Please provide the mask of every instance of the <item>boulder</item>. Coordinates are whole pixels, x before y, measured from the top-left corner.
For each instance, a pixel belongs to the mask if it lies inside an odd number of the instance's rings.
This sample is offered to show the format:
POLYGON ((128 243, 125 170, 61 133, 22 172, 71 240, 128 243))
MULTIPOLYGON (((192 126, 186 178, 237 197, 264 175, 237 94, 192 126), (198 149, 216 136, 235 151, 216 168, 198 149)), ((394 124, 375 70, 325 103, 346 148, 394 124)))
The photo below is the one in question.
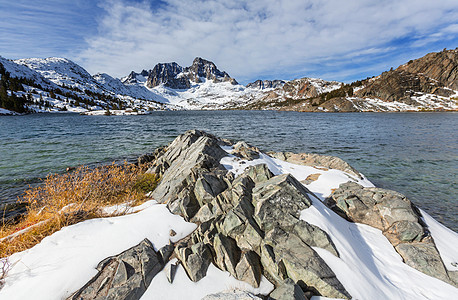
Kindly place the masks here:
POLYGON ((289 278, 285 280, 269 295, 269 299, 276 300, 308 300, 301 288, 296 284, 295 283, 292 279, 289 278))
POLYGON ((289 233, 276 225, 270 232, 266 233, 265 241, 272 247, 276 262, 281 261, 285 268, 287 276, 297 282, 303 282, 309 289, 322 296, 333 298, 337 298, 350 299, 351 297, 337 278, 334 273, 318 254, 298 237, 296 235, 289 233))
POLYGON ((222 234, 217 234, 214 239, 213 246, 215 253, 215 262, 218 267, 223 270, 226 270, 230 273, 235 277, 237 277, 236 267, 239 261, 241 256, 241 252, 236 243, 233 239, 222 234))
POLYGON ((360 179, 363 179, 363 176, 355 169, 345 161, 337 157, 318 154, 306 153, 279 152, 268 152, 269 155, 275 158, 289 162, 295 164, 310 166, 315 167, 324 167, 330 169, 334 169, 343 171, 360 179))
POLYGON ((185 244, 181 244, 176 247, 175 252, 177 256, 184 268, 188 276, 192 281, 196 282, 205 277, 207 271, 210 264, 212 260, 212 255, 210 251, 207 246, 203 243, 196 243, 195 245, 189 246, 185 244))
POLYGON ((256 147, 247 144, 246 142, 241 141, 236 143, 233 147, 233 149, 232 154, 244 159, 251 160, 258 159, 259 157, 260 150, 256 147))
POLYGON ((351 221, 366 224, 376 228, 380 229, 401 256, 406 264, 426 274, 437 278, 449 283, 454 284, 448 275, 440 255, 430 234, 426 226, 421 219, 421 215, 417 208, 403 195, 394 191, 378 188, 366 188, 354 183, 344 183, 336 190, 326 202, 329 207, 344 217, 351 221))
POLYGON ((254 217, 260 228, 266 232, 270 230, 277 223, 284 227, 293 226, 299 219, 301 210, 308 208, 312 203, 308 195, 309 191, 299 182, 295 178, 288 174, 282 174, 274 177, 264 182, 257 184, 253 190, 253 204, 255 208, 254 217))
POLYGON ((252 251, 249 251, 242 254, 239 262, 236 267, 236 278, 240 280, 244 281, 256 288, 260 285, 262 270, 260 262, 260 259, 258 255, 252 251))
POLYGON ((140 299, 154 277, 164 266, 161 256, 154 249, 151 243, 146 239, 137 245, 115 256, 107 258, 100 263, 97 268, 99 271, 89 282, 67 299, 113 299, 140 299))
POLYGON ((190 185, 190 183, 195 182, 196 178, 194 178, 198 171, 219 169, 225 171, 223 167, 219 164, 219 160, 228 154, 219 146, 221 142, 215 137, 209 134, 195 130, 191 130, 178 137, 172 142, 158 159, 154 162, 152 167, 146 172, 157 172, 158 169, 163 170, 161 176, 161 180, 156 188, 152 193, 152 197, 161 203, 168 203, 177 199, 177 196, 183 188, 190 185))

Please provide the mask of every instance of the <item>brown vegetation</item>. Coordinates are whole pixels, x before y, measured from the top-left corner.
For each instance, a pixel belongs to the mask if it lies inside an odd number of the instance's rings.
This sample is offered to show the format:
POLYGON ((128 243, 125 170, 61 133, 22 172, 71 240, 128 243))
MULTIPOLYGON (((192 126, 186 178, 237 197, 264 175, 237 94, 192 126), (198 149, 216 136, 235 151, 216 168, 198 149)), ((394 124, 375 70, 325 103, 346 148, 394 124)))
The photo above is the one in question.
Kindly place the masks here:
POLYGON ((146 200, 145 193, 154 190, 159 179, 153 174, 146 174, 143 167, 125 163, 125 165, 112 165, 91 169, 87 167, 80 167, 69 173, 61 175, 49 175, 40 186, 26 191, 22 200, 28 203, 26 215, 16 224, 0 224, 0 257, 5 257, 17 252, 25 250, 32 247, 48 236, 66 226, 74 224, 88 219, 107 216, 102 209, 104 207, 128 202, 132 206, 137 205, 146 200))

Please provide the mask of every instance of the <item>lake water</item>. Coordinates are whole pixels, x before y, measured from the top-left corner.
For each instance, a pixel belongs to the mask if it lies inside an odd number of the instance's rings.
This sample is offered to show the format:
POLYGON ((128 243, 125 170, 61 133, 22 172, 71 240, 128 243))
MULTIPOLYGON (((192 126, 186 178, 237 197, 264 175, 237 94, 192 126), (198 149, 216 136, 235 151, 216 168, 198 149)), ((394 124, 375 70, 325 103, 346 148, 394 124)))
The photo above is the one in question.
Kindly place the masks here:
POLYGON ((0 116, 0 202, 13 201, 29 184, 33 184, 46 174, 63 172, 67 167, 100 162, 104 163, 135 156, 148 152, 171 141, 178 135, 189 129, 198 129, 207 131, 221 137, 247 141, 263 150, 307 152, 339 156, 365 175, 378 186, 395 190, 405 194, 411 200, 453 230, 458 231, 457 175, 458 171, 458 113, 310 113, 258 111, 182 111, 178 112, 156 112, 150 115, 134 116, 82 116, 74 114, 37 114, 22 116, 0 116))

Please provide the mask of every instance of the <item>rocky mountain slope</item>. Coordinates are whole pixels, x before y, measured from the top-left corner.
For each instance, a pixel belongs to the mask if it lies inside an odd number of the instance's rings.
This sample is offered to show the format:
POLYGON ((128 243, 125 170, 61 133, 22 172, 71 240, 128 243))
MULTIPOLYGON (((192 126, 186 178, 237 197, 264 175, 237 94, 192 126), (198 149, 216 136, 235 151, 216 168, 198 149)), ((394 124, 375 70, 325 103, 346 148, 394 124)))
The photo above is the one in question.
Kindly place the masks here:
POLYGON ((149 162, 148 172, 160 175, 159 185, 149 195, 155 200, 130 209, 132 213, 124 216, 90 220, 64 228, 27 251, 15 254, 9 258, 13 265, 0 292, 0 298, 11 299, 41 299, 241 299, 311 299, 331 298, 336 299, 453 299, 458 292, 458 268, 456 263, 458 235, 441 225, 397 192, 375 187, 361 174, 339 158, 314 154, 274 153, 267 154, 244 142, 226 140, 194 129, 179 136, 169 145, 139 158, 142 163, 149 162))
POLYGON ((289 102, 281 102, 281 109, 287 110, 308 111, 353 112, 360 111, 440 111, 444 110, 453 111, 458 110, 458 80, 457 76, 458 62, 458 50, 446 50, 436 53, 431 53, 419 59, 412 60, 396 69, 385 72, 378 76, 342 86, 334 91, 322 94, 318 97, 311 95, 307 95, 289 102))
POLYGON ((127 110, 144 113, 159 109, 265 109, 324 112, 389 111, 454 111, 458 109, 458 50, 446 50, 436 53, 432 53, 374 77, 348 84, 320 79, 304 78, 289 81, 275 80, 258 80, 243 86, 225 72, 219 70, 213 62, 197 57, 189 67, 183 67, 174 62, 170 63, 159 63, 149 70, 145 69, 138 73, 133 71, 128 75, 120 79, 114 78, 107 74, 96 74, 92 76, 83 68, 65 58, 23 59, 12 61, 1 58, 0 63, 4 64, 11 77, 28 78, 29 87, 39 88, 41 97, 35 96, 27 97, 20 89, 7 91, 11 97, 10 102, 21 97, 26 97, 25 104, 32 111, 57 111, 62 110, 83 112, 111 110, 127 110), (36 101, 47 101, 48 107, 36 105, 36 101), (63 91, 65 95, 54 97, 63 91), (61 98, 71 98, 66 102, 61 98))

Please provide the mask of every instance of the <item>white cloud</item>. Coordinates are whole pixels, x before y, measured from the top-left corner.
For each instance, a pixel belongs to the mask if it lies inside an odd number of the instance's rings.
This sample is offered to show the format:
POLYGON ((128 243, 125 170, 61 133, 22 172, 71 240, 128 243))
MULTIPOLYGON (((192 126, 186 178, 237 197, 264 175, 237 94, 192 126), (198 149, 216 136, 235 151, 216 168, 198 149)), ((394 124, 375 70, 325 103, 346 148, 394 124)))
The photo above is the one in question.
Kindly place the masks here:
POLYGON ((221 68, 237 79, 249 79, 266 74, 295 74, 299 71, 316 73, 319 66, 344 60, 341 64, 348 65, 348 61, 370 61, 373 56, 395 51, 401 47, 413 47, 435 42, 435 34, 448 34, 449 38, 457 38, 458 0, 443 0, 439 3, 428 0, 392 0, 378 1, 356 0, 352 1, 328 0, 299 0, 295 1, 255 0, 248 1, 204 0, 165 0, 159 5, 146 2, 136 3, 117 0, 107 0, 102 5, 106 12, 99 22, 98 34, 87 39, 88 48, 81 52, 78 60, 91 72, 103 71, 118 76, 123 76, 133 69, 152 68, 156 63, 175 61, 184 66, 189 65, 197 55, 213 61, 221 68), (408 37, 409 42, 398 42, 408 37))

